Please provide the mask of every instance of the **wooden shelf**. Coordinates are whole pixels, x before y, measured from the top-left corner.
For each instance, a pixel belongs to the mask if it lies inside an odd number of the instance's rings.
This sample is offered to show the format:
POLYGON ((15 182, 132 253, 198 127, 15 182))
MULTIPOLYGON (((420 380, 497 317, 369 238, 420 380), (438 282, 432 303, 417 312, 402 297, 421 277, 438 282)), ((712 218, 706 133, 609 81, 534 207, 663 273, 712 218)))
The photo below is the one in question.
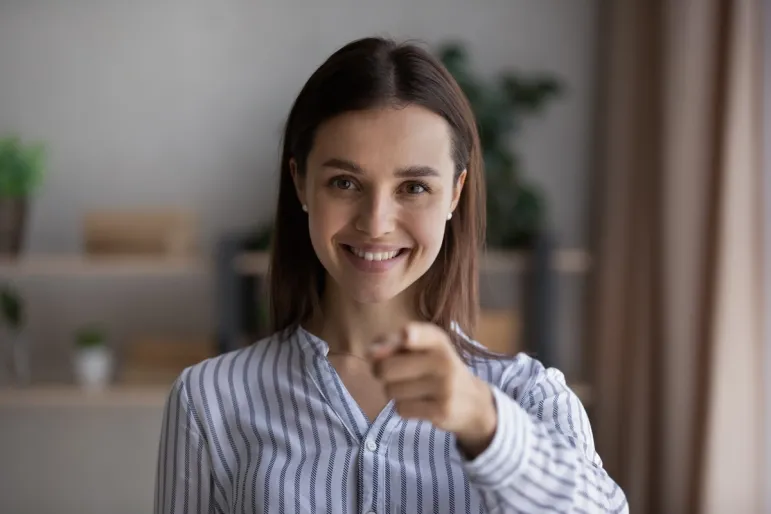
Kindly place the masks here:
POLYGON ((243 252, 234 259, 233 265, 236 271, 243 275, 262 275, 268 272, 269 260, 269 254, 266 252, 243 252))
MULTIPOLYGON (((527 271, 529 264, 529 258, 526 252, 510 251, 489 251, 481 256, 480 268, 482 272, 491 273, 522 272, 527 271)), ((591 265, 591 259, 589 253, 581 249, 564 249, 553 252, 552 266, 555 271, 562 274, 583 274, 589 272, 591 265)))
MULTIPOLYGON (((171 389, 171 383, 167 386, 155 385, 140 386, 128 385, 115 385, 101 391, 89 391, 74 385, 38 385, 27 387, 0 387, 0 408, 7 407, 93 407, 97 408, 130 407, 141 407, 162 408, 171 389)), ((585 407, 589 406, 592 400, 591 387, 586 384, 579 383, 570 385, 585 407)))
MULTIPOLYGON (((492 273, 519 272, 526 271, 529 265, 529 260, 526 252, 504 251, 489 251, 482 255, 480 266, 481 272, 492 273)), ((589 271, 591 264, 591 260, 588 252, 578 249, 567 249, 554 252, 553 267, 558 273, 567 274, 582 274, 589 271)), ((244 252, 236 257, 233 264, 238 273, 246 275, 261 275, 267 273, 269 262, 269 255, 265 252, 244 252)))
POLYGON ((75 275, 91 276, 140 275, 173 275, 194 274, 206 272, 210 268, 209 264, 205 259, 196 257, 94 257, 85 255, 69 254, 33 254, 21 256, 17 258, 0 258, 0 277, 64 276, 75 275))
POLYGON ((172 385, 167 386, 153 385, 141 386, 115 385, 103 390, 87 390, 75 385, 53 384, 18 387, 9 386, 0 388, 0 407, 163 407, 172 385))

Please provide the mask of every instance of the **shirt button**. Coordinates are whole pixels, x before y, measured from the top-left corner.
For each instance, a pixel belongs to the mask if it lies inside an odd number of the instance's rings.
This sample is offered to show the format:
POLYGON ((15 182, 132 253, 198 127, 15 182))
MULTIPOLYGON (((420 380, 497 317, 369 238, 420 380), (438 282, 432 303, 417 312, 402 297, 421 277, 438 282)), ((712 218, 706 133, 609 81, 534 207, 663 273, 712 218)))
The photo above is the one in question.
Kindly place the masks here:
POLYGON ((366 514, 377 514, 373 511, 369 511, 371 512, 367 512, 366 514))
MULTIPOLYGON (((377 449, 377 445, 373 440, 369 439, 366 442, 366 447, 368 451, 375 452, 377 449)), ((373 513, 367 513, 370 514, 375 514, 373 513)))

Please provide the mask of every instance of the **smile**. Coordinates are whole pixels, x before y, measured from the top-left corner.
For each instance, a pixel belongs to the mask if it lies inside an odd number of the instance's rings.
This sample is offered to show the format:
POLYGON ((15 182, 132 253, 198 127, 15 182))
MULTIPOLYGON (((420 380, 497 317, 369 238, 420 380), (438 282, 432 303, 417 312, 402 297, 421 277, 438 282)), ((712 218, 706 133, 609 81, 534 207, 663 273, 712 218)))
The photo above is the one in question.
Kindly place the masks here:
POLYGON ((410 248, 385 249, 388 251, 372 251, 359 248, 344 244, 340 245, 344 249, 348 259, 358 270, 366 272, 383 272, 390 269, 405 258, 410 252, 410 248))
POLYGON ((370 261, 384 261, 392 259, 399 255, 403 250, 403 249, 387 252, 369 252, 350 246, 345 246, 349 251, 355 255, 365 260, 370 261))

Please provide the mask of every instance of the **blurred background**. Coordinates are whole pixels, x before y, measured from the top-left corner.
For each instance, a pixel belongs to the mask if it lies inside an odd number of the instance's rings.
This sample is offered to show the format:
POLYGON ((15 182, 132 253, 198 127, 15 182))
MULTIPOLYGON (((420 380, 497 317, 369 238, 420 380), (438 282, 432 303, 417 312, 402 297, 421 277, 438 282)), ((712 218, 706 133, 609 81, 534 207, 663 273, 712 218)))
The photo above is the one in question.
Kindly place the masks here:
POLYGON ((483 315, 476 339, 505 354, 525 351, 562 370, 588 410, 604 466, 628 493, 633 513, 771 513, 771 303, 771 144, 771 72, 762 66, 771 57, 771 2, 715 0, 438 1, 371 3, 202 0, 68 2, 4 0, 0 8, 0 513, 150 513, 162 410, 169 385, 185 366, 252 342, 265 334, 263 288, 276 190, 280 132, 292 101, 310 74, 333 51, 353 39, 374 34, 418 41, 444 61, 470 98, 481 131, 488 184, 488 243, 480 269, 483 315))

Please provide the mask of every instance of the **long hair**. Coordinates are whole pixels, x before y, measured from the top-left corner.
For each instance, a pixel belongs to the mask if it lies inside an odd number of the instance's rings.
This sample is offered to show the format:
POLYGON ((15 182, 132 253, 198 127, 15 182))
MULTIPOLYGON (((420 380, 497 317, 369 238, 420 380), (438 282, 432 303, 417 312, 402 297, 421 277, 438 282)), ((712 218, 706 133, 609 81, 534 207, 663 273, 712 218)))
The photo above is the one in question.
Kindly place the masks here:
POLYGON ((477 260, 485 231, 484 177, 479 138, 474 116, 467 99, 451 75, 438 60, 425 50, 412 44, 400 44, 384 38, 366 38, 349 43, 332 54, 311 76, 302 89, 292 107, 285 126, 280 167, 280 183, 269 270, 270 317, 273 331, 291 331, 310 317, 319 304, 323 291, 326 273, 312 246, 306 217, 297 196, 290 170, 290 160, 295 159, 298 173, 304 176, 316 129, 324 122, 343 113, 392 105, 419 105, 443 117, 452 129, 452 148, 456 182, 462 171, 467 170, 465 185, 451 220, 446 225, 442 246, 436 260, 420 281, 418 308, 421 317, 446 329, 461 355, 491 355, 467 339, 473 337, 479 309, 477 260), (458 327, 468 337, 458 334, 458 327))

